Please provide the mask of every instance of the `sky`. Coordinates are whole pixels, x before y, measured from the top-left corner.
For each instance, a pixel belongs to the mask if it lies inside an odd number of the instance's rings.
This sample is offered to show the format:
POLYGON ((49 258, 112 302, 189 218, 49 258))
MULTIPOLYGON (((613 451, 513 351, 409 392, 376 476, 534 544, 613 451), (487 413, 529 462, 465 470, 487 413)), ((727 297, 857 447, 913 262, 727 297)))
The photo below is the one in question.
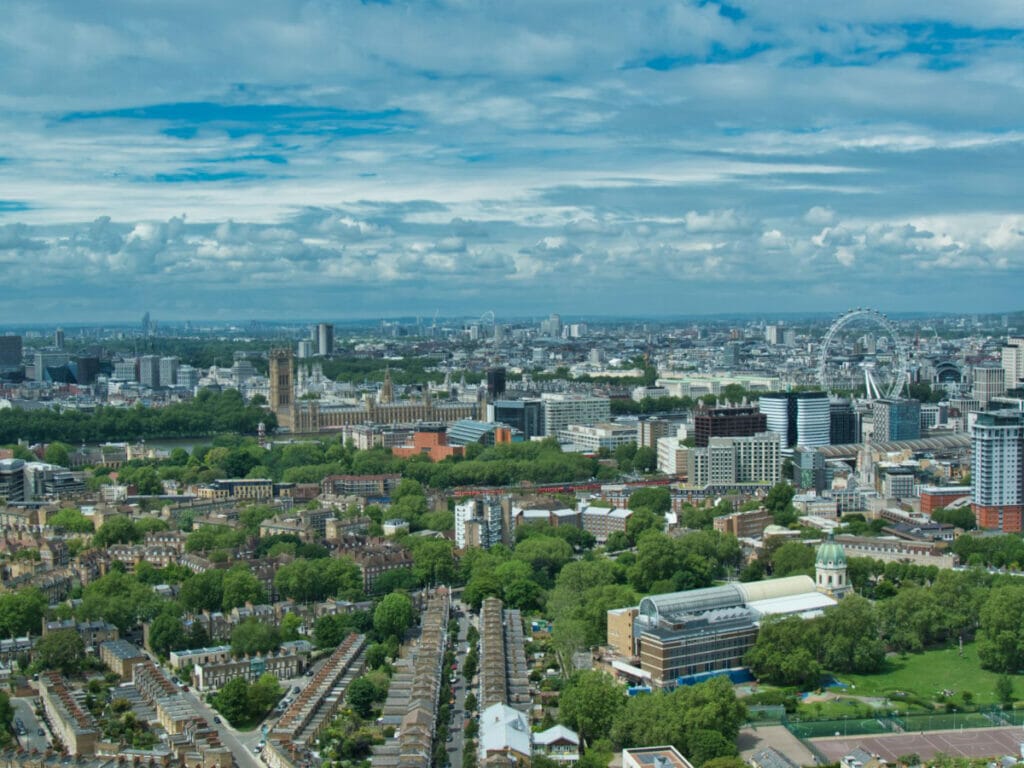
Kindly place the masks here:
POLYGON ((380 2, 345 0, 103 0, 5 0, 0 46, 0 323, 116 321, 151 313, 156 319, 329 319, 496 314, 497 318, 541 314, 644 316, 737 312, 839 312, 858 305, 889 311, 1005 311, 1024 306, 1024 5, 1018 0, 859 0, 739 0, 695 2, 561 0, 380 2))

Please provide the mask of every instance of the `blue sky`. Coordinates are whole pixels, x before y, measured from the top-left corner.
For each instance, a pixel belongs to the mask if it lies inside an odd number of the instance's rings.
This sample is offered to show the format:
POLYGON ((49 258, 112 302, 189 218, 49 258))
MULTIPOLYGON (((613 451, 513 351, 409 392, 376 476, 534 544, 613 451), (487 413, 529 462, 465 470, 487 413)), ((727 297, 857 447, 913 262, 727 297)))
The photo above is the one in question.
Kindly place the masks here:
POLYGON ((150 311, 158 318, 380 317, 416 314, 589 314, 841 311, 854 304, 899 310, 1003 311, 1024 306, 1024 8, 1018 0, 827 3, 814 0, 727 2, 376 2, 347 0, 141 3, 136 1, 8 0, 0 42, 0 322, 118 320, 150 311))

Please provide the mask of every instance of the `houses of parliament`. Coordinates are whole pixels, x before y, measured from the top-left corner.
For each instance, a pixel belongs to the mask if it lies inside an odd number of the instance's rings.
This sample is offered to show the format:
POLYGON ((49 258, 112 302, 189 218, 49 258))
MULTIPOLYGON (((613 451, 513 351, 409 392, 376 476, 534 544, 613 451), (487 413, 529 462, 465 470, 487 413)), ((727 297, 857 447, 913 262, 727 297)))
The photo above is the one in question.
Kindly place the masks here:
POLYGON ((269 356, 270 406, 277 418, 279 428, 293 432, 305 434, 338 430, 343 427, 365 424, 392 425, 431 422, 449 424, 462 419, 476 419, 486 411, 482 393, 475 402, 470 403, 453 400, 435 401, 427 386, 421 399, 395 400, 390 374, 386 373, 383 385, 376 398, 367 397, 360 404, 324 404, 316 400, 301 400, 296 397, 293 354, 290 349, 272 349, 269 356))

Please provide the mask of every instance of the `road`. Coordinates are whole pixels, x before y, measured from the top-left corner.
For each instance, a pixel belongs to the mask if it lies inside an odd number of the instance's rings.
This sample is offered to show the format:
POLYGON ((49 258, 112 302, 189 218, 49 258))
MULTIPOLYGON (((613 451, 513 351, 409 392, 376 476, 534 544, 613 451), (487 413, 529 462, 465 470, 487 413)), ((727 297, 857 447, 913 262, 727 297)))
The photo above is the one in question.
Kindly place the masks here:
POLYGON ((221 718, 221 723, 214 723, 214 717, 220 716, 199 697, 193 690, 181 692, 182 697, 199 713, 205 717, 212 726, 218 730, 222 742, 234 755, 236 764, 241 768, 266 768, 253 750, 262 737, 261 730, 257 728, 250 732, 240 732, 230 726, 221 718))
POLYGON ((49 746, 48 731, 46 724, 35 713, 35 698, 11 698, 10 702, 14 710, 15 724, 19 718, 24 725, 25 735, 17 736, 18 742, 28 751, 36 750, 43 753, 49 746), (43 728, 44 735, 40 736, 38 732, 43 728))
POLYGON ((465 698, 470 685, 462 675, 466 654, 466 641, 468 629, 470 625, 468 609, 465 605, 457 604, 463 615, 459 619, 459 628, 458 641, 456 645, 456 663, 458 667, 456 674, 456 684, 453 691, 456 700, 452 710, 452 719, 449 725, 449 731, 452 736, 452 740, 448 745, 449 762, 453 768, 461 768, 465 744, 465 698))

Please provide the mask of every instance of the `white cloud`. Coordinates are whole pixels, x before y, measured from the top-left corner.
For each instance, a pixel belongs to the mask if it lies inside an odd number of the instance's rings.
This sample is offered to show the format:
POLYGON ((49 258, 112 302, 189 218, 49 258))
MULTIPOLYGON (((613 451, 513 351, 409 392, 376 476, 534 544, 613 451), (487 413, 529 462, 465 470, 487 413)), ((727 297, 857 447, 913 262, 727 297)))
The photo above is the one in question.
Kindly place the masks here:
MULTIPOLYGON (((53 4, 11 0, 0 32, 0 258, 21 259, 38 267, 17 275, 20 305, 3 303, 12 315, 56 289, 102 302, 100 287, 113 271, 121 283, 180 304, 202 285, 233 285, 243 307, 248 288, 278 284, 309 292, 335 281, 406 309, 399 287, 414 284, 432 306, 459 282, 500 293, 510 278, 539 303, 602 293, 721 290, 726 277, 747 297, 768 296, 794 310, 790 297, 761 287, 784 274, 807 295, 830 296, 832 279, 877 294, 879 272, 958 274, 956 290, 922 283, 918 303, 929 306, 942 289, 958 301, 991 307, 993 300, 964 289, 968 277, 1012 302, 1024 254, 1018 180, 1024 173, 1024 64, 1018 51, 1019 4, 1010 0, 834 4, 794 0, 784 17, 753 3, 735 20, 715 5, 656 1, 621 4, 531 0, 501 8, 454 0, 430 5, 336 2, 138 4, 131 2, 53 4)), ((636 297, 636 310, 657 311, 659 303, 636 297)))

